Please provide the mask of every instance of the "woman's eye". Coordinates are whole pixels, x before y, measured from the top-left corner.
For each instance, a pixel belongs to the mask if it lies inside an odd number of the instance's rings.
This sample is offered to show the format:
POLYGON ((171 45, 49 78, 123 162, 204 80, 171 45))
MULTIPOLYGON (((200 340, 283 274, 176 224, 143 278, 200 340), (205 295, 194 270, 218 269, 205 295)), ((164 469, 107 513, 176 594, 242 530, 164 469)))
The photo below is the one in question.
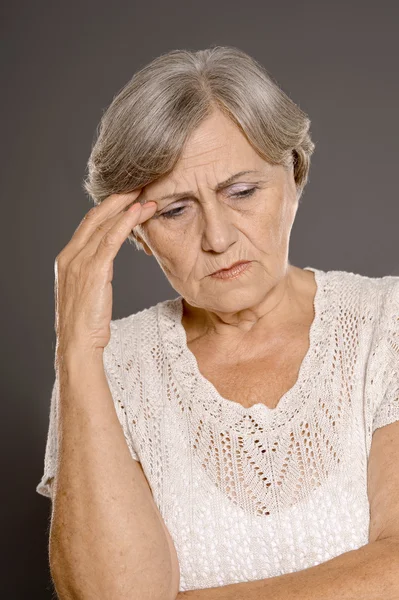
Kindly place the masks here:
POLYGON ((184 208, 185 207, 181 206, 164 213, 163 213, 160 215, 161 217, 172 218, 179 216, 183 213, 176 213, 176 211, 178 211, 182 209, 184 210, 184 208))
POLYGON ((255 192, 257 188, 255 186, 254 188, 250 188, 242 191, 235 194, 233 194, 233 197, 241 198, 250 196, 255 192))
MULTIPOLYGON (((160 216, 162 217, 169 218, 173 218, 178 217, 182 215, 184 211, 185 206, 181 206, 161 214, 160 216)), ((251 196, 255 192, 257 188, 255 187, 244 190, 232 195, 231 197, 236 198, 245 198, 251 196)))

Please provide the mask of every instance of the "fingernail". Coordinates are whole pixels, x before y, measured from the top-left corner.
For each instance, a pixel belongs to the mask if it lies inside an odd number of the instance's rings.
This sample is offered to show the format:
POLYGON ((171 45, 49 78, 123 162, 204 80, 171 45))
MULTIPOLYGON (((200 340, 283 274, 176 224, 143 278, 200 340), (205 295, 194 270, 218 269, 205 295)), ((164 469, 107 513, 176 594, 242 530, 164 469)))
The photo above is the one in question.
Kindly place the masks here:
POLYGON ((138 203, 134 203, 131 207, 127 209, 130 212, 132 212, 136 210, 139 210, 141 207, 140 203, 136 202, 138 203), (136 208, 139 207, 139 209, 136 208))

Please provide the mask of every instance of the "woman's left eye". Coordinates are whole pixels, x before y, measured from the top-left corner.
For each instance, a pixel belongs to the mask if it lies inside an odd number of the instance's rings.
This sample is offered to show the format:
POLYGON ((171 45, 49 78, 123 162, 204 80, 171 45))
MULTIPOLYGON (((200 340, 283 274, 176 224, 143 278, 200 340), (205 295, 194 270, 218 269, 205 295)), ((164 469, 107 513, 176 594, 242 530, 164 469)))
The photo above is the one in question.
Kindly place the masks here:
POLYGON ((240 198, 251 196, 256 190, 257 188, 253 187, 255 188, 250 188, 237 193, 232 195, 233 197, 240 198))

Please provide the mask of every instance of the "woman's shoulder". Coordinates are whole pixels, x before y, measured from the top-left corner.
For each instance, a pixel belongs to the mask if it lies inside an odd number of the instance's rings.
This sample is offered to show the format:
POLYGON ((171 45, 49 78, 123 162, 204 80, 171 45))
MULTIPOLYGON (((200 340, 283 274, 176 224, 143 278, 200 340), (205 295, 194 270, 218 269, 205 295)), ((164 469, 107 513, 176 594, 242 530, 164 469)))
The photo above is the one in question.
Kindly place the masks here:
POLYGON ((325 328, 330 323, 334 322, 334 327, 329 329, 349 338, 355 336, 358 344, 370 344, 379 337, 389 337, 391 330, 399 331, 399 276, 389 274, 381 276, 371 276, 350 271, 338 270, 326 270, 316 269, 319 286, 322 290, 319 296, 319 306, 324 316, 325 328))
POLYGON ((389 274, 378 277, 373 277, 358 273, 346 271, 325 271, 327 307, 328 311, 336 324, 335 330, 340 331, 342 335, 349 339, 356 338, 356 346, 362 345, 368 348, 367 355, 371 361, 377 365, 377 369, 383 368, 387 361, 392 361, 398 374, 399 346, 399 276, 389 274))
MULTIPOLYGON (((355 272, 339 270, 320 271, 324 277, 325 285, 331 292, 336 291, 340 298, 342 303, 345 301, 358 307, 362 305, 371 309, 376 314, 384 314, 391 304, 398 301, 399 293, 399 276, 389 274, 381 276, 371 276, 355 272)), ((331 299, 337 300, 331 293, 331 299)))
POLYGON ((148 356, 147 351, 150 346, 156 346, 159 341, 159 322, 165 315, 175 313, 174 309, 180 297, 177 298, 164 300, 124 317, 112 319, 110 323, 110 340, 105 349, 105 357, 108 358, 111 352, 114 354, 117 348, 122 348, 125 354, 129 354, 140 353, 148 356))
POLYGON ((380 287, 392 285, 399 282, 399 275, 393 275, 389 274, 381 276, 372 276, 357 272, 342 270, 326 270, 324 271, 320 269, 312 268, 313 269, 320 272, 331 279, 336 283, 342 282, 359 286, 380 286, 380 287))

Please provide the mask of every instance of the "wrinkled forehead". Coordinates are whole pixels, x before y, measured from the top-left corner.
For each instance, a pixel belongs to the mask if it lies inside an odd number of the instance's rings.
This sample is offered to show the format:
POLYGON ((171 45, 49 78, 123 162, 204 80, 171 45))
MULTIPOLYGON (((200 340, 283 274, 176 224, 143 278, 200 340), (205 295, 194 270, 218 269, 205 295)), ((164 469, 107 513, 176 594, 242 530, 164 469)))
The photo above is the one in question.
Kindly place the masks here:
POLYGON ((170 181, 166 181, 158 186, 159 193, 157 193, 157 185, 153 184, 144 189, 143 194, 144 201, 156 201, 158 205, 175 199, 179 199, 183 197, 197 195, 198 189, 205 188, 212 192, 217 193, 235 183, 244 182, 252 182, 258 180, 265 180, 268 176, 267 170, 253 169, 245 169, 245 168, 227 176, 227 178, 220 181, 215 181, 215 177, 209 178, 205 175, 202 177, 194 177, 191 182, 189 178, 183 178, 183 181, 179 181, 178 177, 170 181), (160 193, 161 189, 164 193, 160 193))
POLYGON ((220 115, 216 115, 204 122, 191 134, 186 143, 182 154, 173 171, 156 180, 144 188, 143 194, 147 200, 151 199, 161 202, 164 196, 187 191, 193 192, 202 188, 219 189, 233 175, 244 171, 257 170, 265 173, 271 165, 262 159, 250 144, 238 127, 229 120, 220 115))

